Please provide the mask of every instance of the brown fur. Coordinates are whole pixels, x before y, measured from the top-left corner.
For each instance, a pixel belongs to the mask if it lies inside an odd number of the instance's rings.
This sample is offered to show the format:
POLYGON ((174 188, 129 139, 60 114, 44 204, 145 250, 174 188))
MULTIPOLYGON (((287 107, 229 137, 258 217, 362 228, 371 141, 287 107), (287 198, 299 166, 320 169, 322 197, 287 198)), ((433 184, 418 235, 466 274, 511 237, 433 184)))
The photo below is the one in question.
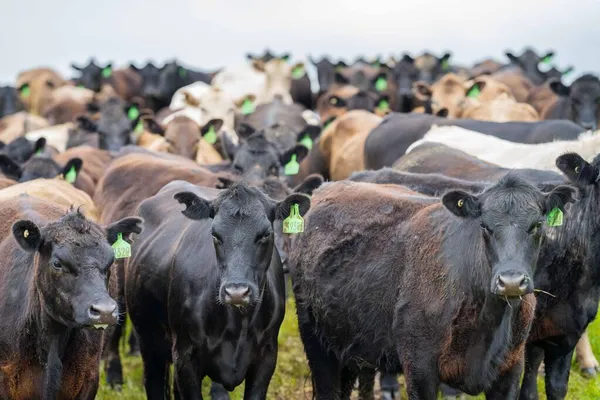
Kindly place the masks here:
POLYGON ((17 138, 24 136, 27 132, 35 130, 49 127, 50 123, 46 119, 23 111, 5 117, 0 120, 0 140, 6 143, 10 143, 17 138))
POLYGON ((558 100, 558 96, 551 90, 548 84, 543 85, 534 87, 530 91, 527 98, 527 103, 531 104, 537 111, 541 115, 543 111, 549 107, 549 105, 554 103, 558 100))
POLYGON ((207 143, 201 136, 200 128, 196 122, 189 118, 184 116, 177 116, 167 124, 164 136, 169 145, 169 152, 175 154, 194 160, 199 164, 205 165, 218 163, 223 160, 220 154, 215 150, 213 146, 207 143))
POLYGON ((512 98, 504 94, 494 100, 483 103, 476 104, 474 102, 466 106, 461 113, 461 118, 487 121, 500 122, 518 121, 529 122, 540 120, 538 112, 530 105, 525 103, 518 103, 512 98))
POLYGON ((521 72, 509 69, 504 71, 499 71, 491 75, 491 77, 509 87, 516 100, 519 102, 526 102, 528 95, 530 91, 535 85, 525 76, 521 72))
POLYGON ((135 97, 141 95, 143 80, 140 74, 130 68, 122 69, 115 70, 110 78, 109 83, 114 89, 114 90, 120 97, 126 101, 130 101, 135 97))
POLYGON ((24 84, 28 84, 30 88, 30 95, 27 97, 20 95, 20 98, 24 105, 26 110, 35 115, 41 115, 42 110, 46 107, 51 100, 52 91, 66 84, 65 79, 57 72, 48 68, 36 68, 21 72, 17 78, 16 87, 19 88, 24 84))

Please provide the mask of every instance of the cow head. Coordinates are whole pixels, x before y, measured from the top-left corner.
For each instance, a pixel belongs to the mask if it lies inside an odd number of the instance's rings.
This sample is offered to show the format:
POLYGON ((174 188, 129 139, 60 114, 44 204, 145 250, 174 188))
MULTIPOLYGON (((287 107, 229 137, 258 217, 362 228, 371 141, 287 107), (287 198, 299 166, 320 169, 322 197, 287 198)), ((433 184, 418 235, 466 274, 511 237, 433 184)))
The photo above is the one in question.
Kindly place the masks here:
POLYGON ((413 98, 412 89, 413 83, 417 81, 419 78, 420 73, 418 69, 415 65, 414 60, 411 56, 405 54, 400 61, 395 64, 393 70, 393 75, 397 85, 397 95, 400 112, 410 112, 413 107, 413 98))
POLYGON ((112 97, 99 106, 100 117, 96 124, 96 131, 98 135, 99 148, 111 151, 117 151, 122 147, 131 144, 131 133, 135 126, 136 122, 129 117, 130 109, 134 107, 139 108, 139 104, 130 104, 123 102, 119 97, 112 97))
POLYGON ((191 82, 188 76, 189 70, 178 64, 175 60, 164 65, 160 71, 158 79, 158 84, 155 86, 153 85, 146 90, 146 96, 162 105, 168 105, 177 90, 191 82))
POLYGON ((114 252, 110 245, 116 241, 119 232, 126 240, 131 233, 140 233, 142 220, 138 218, 126 218, 109 226, 105 229, 86 219, 79 211, 67 213, 63 218, 41 227, 31 220, 18 220, 11 229, 17 242, 24 251, 38 253, 38 264, 35 273, 36 287, 40 294, 44 311, 55 321, 68 327, 95 326, 99 329, 118 322, 119 311, 116 303, 109 295, 107 289, 110 268, 114 260, 114 252))
POLYGON ((221 120, 220 129, 231 137, 237 138, 235 131, 235 120, 237 110, 242 107, 244 103, 248 101, 254 103, 257 97, 251 94, 236 101, 226 92, 216 87, 211 87, 199 98, 194 98, 191 94, 184 92, 187 103, 198 108, 201 110, 201 118, 200 123, 204 125, 211 120, 221 120))
POLYGON ((415 58, 414 63, 419 72, 419 80, 428 83, 432 83, 445 74, 450 71, 449 65, 450 53, 446 53, 441 57, 437 57, 427 52, 415 58))
POLYGON ((175 154, 194 160, 196 159, 199 148, 201 138, 209 132, 213 133, 218 132, 223 124, 223 121, 219 119, 212 119, 206 122, 203 126, 199 126, 196 122, 184 116, 178 116, 168 123, 163 134, 169 146, 169 152, 175 154))
POLYGON ((35 154, 39 154, 43 153, 46 145, 46 139, 42 137, 35 142, 31 142, 24 137, 19 137, 11 142, 7 145, 4 145, 4 143, 0 142, 0 153, 4 154, 17 163, 24 163, 28 160, 35 154))
POLYGON ((328 90, 330 86, 334 84, 335 80, 335 65, 327 57, 323 57, 320 61, 316 61, 311 57, 309 57, 309 61, 314 65, 317 70, 317 75, 319 86, 319 91, 322 93, 328 90))
POLYGON ((564 85, 560 80, 555 79, 550 82, 550 87, 554 93, 567 99, 568 114, 568 118, 577 123, 586 129, 597 130, 600 122, 600 80, 595 76, 590 74, 586 74, 577 79, 569 86, 564 85))
POLYGON ((20 99, 19 94, 16 88, 9 86, 2 86, 0 89, 0 119, 4 117, 15 113, 24 110, 24 106, 20 99))
POLYGON ((143 97, 150 97, 154 96, 158 94, 159 78, 160 78, 161 68, 156 67, 152 62, 148 62, 143 68, 139 68, 132 64, 130 66, 131 69, 135 71, 141 76, 142 80, 142 91, 141 93, 143 97))
POLYGON ((288 64, 287 59, 275 58, 267 62, 260 60, 254 60, 252 65, 254 69, 265 74, 265 86, 260 99, 261 103, 268 103, 275 100, 279 100, 286 104, 292 104, 293 102, 290 93, 292 82, 292 71, 297 68, 304 68, 304 64, 300 62, 293 65, 288 64))
POLYGON ((511 52, 507 51, 506 54, 512 64, 520 68, 533 83, 538 85, 544 83, 544 77, 539 68, 540 63, 546 63, 550 62, 554 54, 553 50, 543 56, 539 56, 533 49, 527 48, 522 54, 521 56, 516 56, 511 52))
POLYGON ((95 62, 92 58, 84 68, 71 63, 71 67, 79 72, 80 76, 75 79, 77 85, 81 85, 98 93, 102 88, 103 83, 112 77, 113 72, 112 63, 108 63, 103 66, 98 66, 95 62))
POLYGON ((74 158, 68 161, 65 166, 61 166, 50 157, 42 155, 35 155, 26 162, 22 164, 16 162, 4 154, 0 154, 0 170, 2 174, 9 178, 19 182, 24 182, 39 179, 52 179, 61 176, 66 179, 72 180, 71 183, 74 183, 82 167, 82 160, 78 158, 74 158))
POLYGON ((533 185, 519 177, 509 174, 477 196, 459 190, 451 191, 443 196, 442 201, 444 205, 450 212, 464 220, 467 225, 471 227, 472 236, 468 239, 474 245, 474 257, 483 258, 470 268, 478 268, 481 263, 491 266, 491 271, 474 271, 479 276, 491 276, 491 281, 481 282, 482 288, 489 284, 490 292, 503 298, 518 298, 533 291, 533 278, 542 239, 546 216, 555 209, 563 210, 566 204, 574 201, 575 188, 564 185, 557 186, 549 193, 543 193, 533 185))
POLYGON ((299 204, 300 214, 304 215, 310 207, 310 198, 301 194, 293 194, 278 202, 274 201, 258 189, 249 186, 244 183, 237 183, 225 190, 214 200, 208 201, 190 192, 177 193, 174 199, 187 206, 183 213, 186 217, 196 220, 212 219, 211 233, 220 277, 218 295, 219 303, 241 307, 252 307, 260 301, 262 289, 265 284, 266 274, 271 262, 275 248, 274 222, 284 220, 290 213, 291 206, 299 204))

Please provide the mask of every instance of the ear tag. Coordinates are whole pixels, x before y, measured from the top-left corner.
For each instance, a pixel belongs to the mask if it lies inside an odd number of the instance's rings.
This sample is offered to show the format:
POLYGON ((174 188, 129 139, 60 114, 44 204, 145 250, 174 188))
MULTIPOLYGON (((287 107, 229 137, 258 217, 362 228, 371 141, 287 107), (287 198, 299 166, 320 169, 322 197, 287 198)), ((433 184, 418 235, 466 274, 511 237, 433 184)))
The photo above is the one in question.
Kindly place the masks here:
POLYGON ((110 78, 112 75, 112 67, 106 67, 104 68, 103 68, 101 73, 103 78, 110 78))
POLYGON ((77 88, 83 88, 81 89, 85 88, 83 84, 79 84, 78 83, 77 88))
POLYGON ((38 149, 35 154, 36 155, 42 155, 43 153, 43 149, 38 149))
POLYGON ((25 230, 23 234, 24 238, 28 238, 29 234, 29 231, 27 230, 25 230))
POLYGON ((213 145, 216 143, 217 139, 217 135, 216 133, 213 125, 211 125, 206 133, 204 134, 203 139, 208 143, 212 145, 213 145))
POLYGON ((449 63, 447 59, 443 59, 441 62, 441 68, 444 72, 445 71, 449 70, 449 63))
POLYGON ((284 170, 284 174, 288 176, 293 175, 297 175, 299 172, 300 165, 299 164, 296 160, 297 156, 294 153, 291 157, 290 161, 285 165, 284 170))
POLYGON ((71 184, 74 184, 76 180, 77 176, 77 173, 74 165, 69 170, 65 175, 64 177, 67 182, 71 184))
POLYGON ((181 68, 181 66, 178 70, 178 74, 181 78, 185 78, 187 75, 187 70, 185 68, 181 68))
POLYGON ((389 103, 387 100, 381 100, 378 105, 377 107, 379 111, 384 112, 386 112, 390 110, 389 103))
POLYGON ((25 85, 23 85, 20 90, 20 93, 22 97, 26 98, 30 96, 31 92, 30 86, 27 84, 25 85))
POLYGON ((292 234, 300 233, 304 232, 304 220, 299 212, 299 204, 293 204, 290 210, 290 214, 283 222, 283 233, 292 234))
POLYGON ((241 112, 243 115, 247 115, 252 114, 255 110, 255 106, 251 99, 245 99, 242 104, 241 108, 241 112))
POLYGON ((562 76, 566 76, 570 74, 572 72, 572 68, 571 70, 567 70, 567 71, 561 73, 562 76))
POLYGON ((479 86, 480 85, 474 85, 469 91, 467 94, 467 97, 471 98, 475 98, 479 96, 481 93, 479 86))
POLYGON ((546 56, 540 61, 545 64, 549 64, 551 62, 552 58, 552 56, 546 56))
POLYGON ((387 81, 385 77, 380 77, 376 80, 375 85, 375 89, 380 92, 383 91, 384 91, 387 89, 388 85, 387 81))
POLYGON ((553 227, 559 226, 563 225, 563 212, 557 207, 553 209, 547 214, 547 220, 548 226, 553 227))
POLYGON ((142 121, 140 119, 136 125, 134 129, 134 132, 137 133, 142 133, 144 130, 144 125, 142 121))
POLYGON ((300 79, 305 76, 305 71, 303 66, 296 66, 292 71, 292 78, 296 80, 300 79))
POLYGON ((301 138, 302 139, 298 142, 303 145, 308 149, 311 150, 313 146, 313 141, 311 137, 307 134, 306 134, 301 138))
POLYGON ((128 115, 128 119, 132 121, 138 118, 140 114, 140 112, 137 106, 133 106, 129 108, 127 115, 128 115))
POLYGON ((131 257, 131 245, 122 238, 122 233, 118 233, 118 237, 117 240, 112 246, 115 255, 115 259, 120 259, 127 258, 131 257))

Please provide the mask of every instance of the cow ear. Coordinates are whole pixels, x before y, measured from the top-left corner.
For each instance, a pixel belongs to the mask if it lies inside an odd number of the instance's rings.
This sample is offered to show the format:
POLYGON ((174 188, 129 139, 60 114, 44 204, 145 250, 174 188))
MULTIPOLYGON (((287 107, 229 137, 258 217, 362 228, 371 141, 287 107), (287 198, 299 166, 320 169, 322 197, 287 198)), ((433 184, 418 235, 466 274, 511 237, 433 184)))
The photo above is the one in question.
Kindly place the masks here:
POLYGON ((140 70, 135 64, 131 63, 130 62, 129 67, 130 69, 134 71, 139 72, 140 70))
POLYGON ((348 84, 349 82, 347 78, 342 74, 338 71, 336 72, 335 73, 335 77, 334 79, 335 83, 342 84, 348 84))
POLYGON ((291 208, 294 204, 298 204, 299 208, 299 212, 301 216, 304 216, 308 211, 310 209, 311 201, 309 197, 303 194, 297 193, 293 193, 287 197, 283 200, 277 203, 275 209, 274 220, 283 220, 289 216, 291 208))
POLYGON ((549 51, 547 54, 541 57, 540 58, 540 62, 546 63, 550 63, 551 62, 554 55, 554 53, 553 51, 549 51))
POLYGON ((409 55, 409 54, 406 53, 402 55, 401 61, 409 63, 414 63, 414 58, 409 55))
POLYGON ((220 131, 220 130, 223 125, 224 121, 221 119, 210 119, 205 125, 200 128, 201 135, 203 136, 211 130, 211 127, 215 133, 220 131))
POLYGON ((76 180, 82 168, 83 162, 80 158, 71 158, 64 167, 62 173, 63 178, 69 182, 73 184, 76 180))
POLYGON ((307 125, 306 128, 297 135, 297 139, 300 140, 304 138, 306 136, 310 137, 310 139, 314 141, 320 134, 322 130, 321 126, 317 125, 307 125))
POLYGON ((22 249, 28 252, 34 252, 39 249, 42 242, 41 232, 37 225, 33 222, 29 220, 19 220, 13 224, 12 228, 12 232, 17 242, 22 249))
POLYGON ((305 178, 303 182, 293 188, 293 192, 297 193, 301 193, 309 195, 312 195, 313 191, 320 187, 323 184, 324 180, 323 176, 319 174, 312 174, 305 178))
POLYGON ((504 53, 510 61, 516 63, 520 62, 519 61, 518 57, 517 57, 511 53, 513 52, 508 51, 504 53))
POLYGON ((78 71, 82 71, 82 68, 73 63, 71 63, 71 68, 78 71))
POLYGON ((164 136, 165 132, 164 128, 161 125, 155 118, 149 117, 144 117, 142 120, 144 124, 145 129, 150 132, 156 134, 163 136, 164 136))
POLYGON ((460 190, 455 190, 447 193, 442 197, 442 202, 445 207, 456 216, 464 218, 478 218, 481 214, 479 199, 475 196, 460 190))
POLYGON ((44 151, 47 141, 45 137, 39 137, 41 138, 37 139, 34 145, 34 149, 33 154, 40 154, 44 151))
POLYGON ((296 144, 294 147, 286 151, 280 158, 280 163, 284 166, 291 161, 292 156, 295 155, 296 157, 296 162, 300 163, 308 154, 308 148, 301 144, 296 144))
POLYGON ((246 59, 250 61, 254 60, 257 58, 251 53, 246 53, 246 59))
POLYGON ((562 77, 563 76, 565 76, 571 73, 574 69, 574 67, 572 66, 567 67, 564 71, 561 72, 562 77))
POLYGON ((266 68, 265 62, 259 59, 253 59, 252 62, 252 67, 259 72, 265 72, 265 66, 266 68))
POLYGON ((108 243, 112 245, 116 242, 118 238, 118 234, 122 234, 123 239, 130 239, 130 235, 133 233, 138 234, 142 232, 143 226, 143 219, 136 217, 127 217, 120 220, 109 225, 105 228, 107 236, 108 243))
POLYGON ((346 100, 340 97, 334 95, 329 98, 328 103, 332 106, 338 108, 343 108, 347 107, 347 103, 346 100))
POLYGON ((84 115, 80 115, 76 120, 79 127, 88 132, 96 133, 97 129, 97 124, 88 117, 84 115))
POLYGON ((555 188, 549 193, 545 193, 545 214, 556 208, 558 208, 563 211, 567 203, 574 203, 576 200, 575 193, 576 195, 576 190, 574 187, 566 185, 560 185, 555 188))
POLYGON ((0 171, 7 177, 18 181, 21 178, 22 170, 20 166, 5 154, 0 154, 0 171))
POLYGON ((426 101, 430 99, 432 95, 432 93, 431 86, 425 82, 421 81, 418 81, 413 83, 412 90, 416 98, 422 101, 426 101))
POLYGON ((568 97, 570 93, 570 87, 563 84, 559 78, 554 78, 550 80, 549 84, 550 88, 553 92, 559 96, 566 97, 568 97))
POLYGON ((596 183, 600 172, 577 153, 567 153, 560 156, 556 159, 556 166, 571 182, 584 186, 596 183))
POLYGON ((215 212, 211 202, 199 197, 195 194, 190 192, 179 192, 174 195, 174 197, 179 203, 187 205, 185 209, 181 213, 188 218, 194 220, 200 220, 214 217, 215 212))

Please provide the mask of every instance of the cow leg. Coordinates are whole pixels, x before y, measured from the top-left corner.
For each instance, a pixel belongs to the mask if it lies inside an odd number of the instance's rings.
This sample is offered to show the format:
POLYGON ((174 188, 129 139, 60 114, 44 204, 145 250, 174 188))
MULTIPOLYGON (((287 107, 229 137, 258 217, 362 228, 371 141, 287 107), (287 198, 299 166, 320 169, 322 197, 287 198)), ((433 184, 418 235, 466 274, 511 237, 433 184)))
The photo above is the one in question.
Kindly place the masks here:
POLYGON ((322 346, 321 341, 314 335, 314 321, 308 310, 303 306, 301 301, 297 302, 297 312, 299 324, 299 330, 311 372, 313 383, 314 400, 327 400, 339 398, 340 392, 339 382, 340 376, 339 362, 333 353, 326 348, 322 346))
POLYGON ((391 400, 395 399, 400 390, 400 386, 396 374, 393 374, 381 372, 380 376, 381 394, 381 398, 384 400, 391 400))
POLYGON ((443 400, 451 400, 462 399, 463 397, 462 392, 447 385, 442 383, 441 385, 440 383, 440 390, 442 397, 443 400))
POLYGON ((359 375, 359 370, 352 368, 346 367, 342 369, 340 376, 340 393, 341 391, 340 400, 349 400, 356 382, 357 378, 359 375))
POLYGON ((203 375, 197 368, 199 360, 193 357, 193 348, 191 344, 178 338, 175 338, 173 348, 174 380, 181 398, 188 400, 202 400, 201 386, 203 375))
POLYGON ((140 346, 144 370, 144 383, 146 394, 148 400, 159 400, 170 399, 169 358, 163 347, 152 341, 140 336, 140 346))
POLYGON ((129 336, 129 350, 130 348, 128 355, 131 356, 139 356, 140 354, 140 350, 136 334, 135 335, 134 329, 132 329, 129 336))
POLYGON ((107 359, 105 365, 106 381, 109 386, 113 388, 119 388, 123 383, 123 378, 122 365, 120 357, 119 348, 120 341, 124 333, 125 329, 126 313, 124 283, 125 282, 124 271, 124 264, 123 260, 116 260, 114 266, 116 274, 111 274, 111 286, 116 288, 116 293, 115 298, 119 306, 119 310, 122 314, 119 322, 108 334, 109 338, 107 350, 107 359))
POLYGON ((403 363, 403 367, 406 383, 406 388, 409 400, 436 400, 438 391, 439 379, 437 372, 435 357, 431 356, 427 357, 427 353, 424 349, 421 354, 425 354, 425 356, 419 357, 419 352, 415 352, 413 356, 403 363))
POLYGON ((519 394, 519 390, 520 378, 523 371, 523 362, 519 362, 509 371, 498 379, 486 393, 486 400, 516 400, 519 394))
POLYGON ((359 400, 374 400, 374 382, 376 373, 374 369, 368 368, 364 368, 360 370, 358 378, 359 382, 359 400))
POLYGON ((596 359, 590 344, 588 334, 586 330, 579 340, 576 347, 576 356, 578 364, 584 376, 590 378, 595 377, 600 369, 600 365, 596 359))
POLYGON ((568 383, 570 371, 570 367, 573 354, 573 349, 566 355, 558 349, 547 349, 545 353, 545 359, 544 359, 546 370, 545 380, 547 399, 550 400, 563 400, 566 396, 568 388, 568 383))
POLYGON ((525 356, 525 368, 519 400, 536 400, 539 398, 537 386, 537 373, 544 357, 544 350, 541 348, 532 344, 526 345, 525 356))
POLYGON ((275 342, 271 344, 272 350, 267 352, 255 363, 252 366, 248 372, 245 379, 245 385, 244 400, 265 400, 267 393, 269 384, 276 367, 277 355, 277 343, 275 342))
POLYGON ((211 396, 211 400, 228 400, 230 399, 229 392, 219 383, 213 381, 211 384, 210 394, 211 396))

